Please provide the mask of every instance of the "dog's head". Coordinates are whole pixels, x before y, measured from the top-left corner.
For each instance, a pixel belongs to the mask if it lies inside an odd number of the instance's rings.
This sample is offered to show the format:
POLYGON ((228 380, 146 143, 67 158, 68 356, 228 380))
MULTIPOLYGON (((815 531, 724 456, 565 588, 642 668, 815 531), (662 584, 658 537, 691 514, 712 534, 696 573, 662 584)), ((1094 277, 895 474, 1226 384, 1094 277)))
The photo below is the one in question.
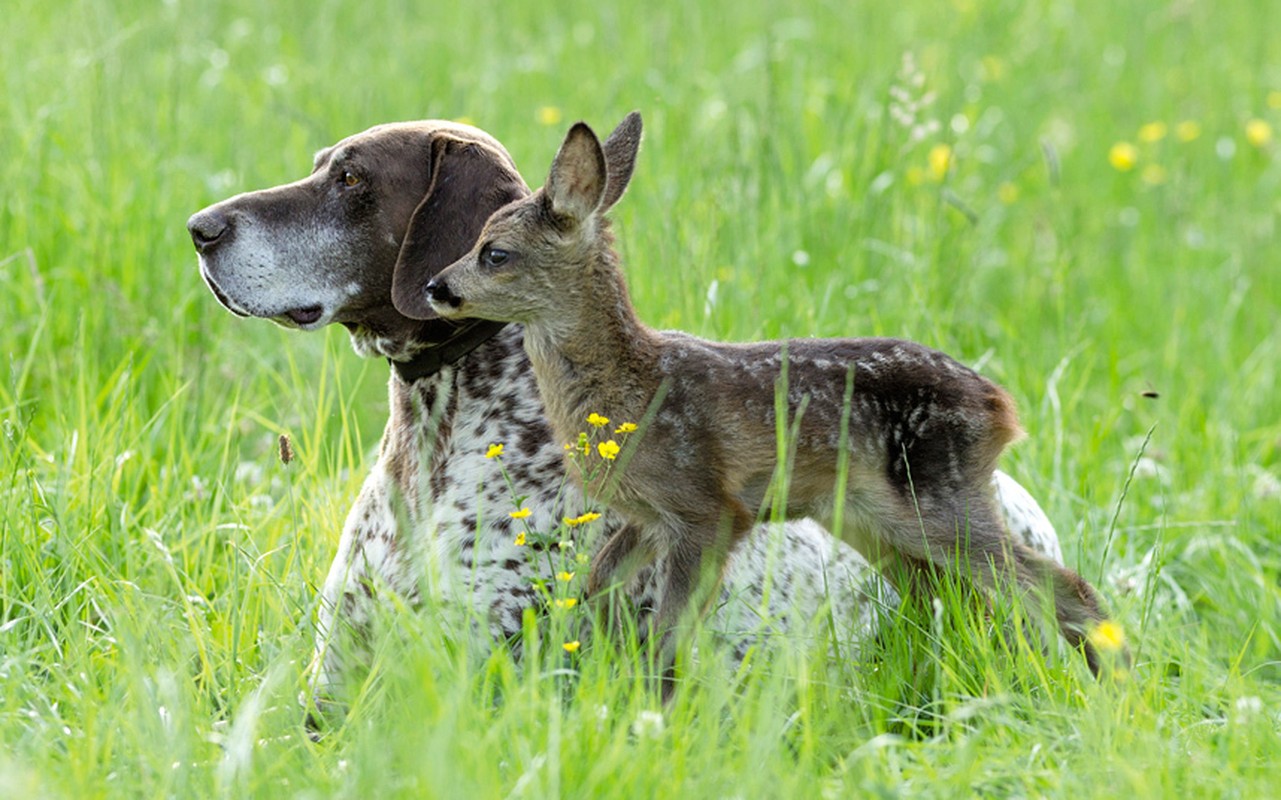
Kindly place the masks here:
POLYGON ((419 290, 435 273, 468 251, 492 211, 530 193, 505 149, 494 138, 471 126, 441 121, 383 124, 345 139, 317 153, 311 176, 290 184, 239 195, 202 210, 190 218, 187 225, 198 253, 201 274, 218 300, 237 315, 266 318, 285 326, 311 330, 336 322, 346 325, 360 351, 400 351, 422 332, 423 324, 397 313, 392 294, 419 290), (403 270, 397 264, 413 264, 412 270, 403 270))
POLYGON ((572 126, 554 159, 545 187, 496 211, 484 226, 472 249, 446 268, 404 270, 425 278, 416 283, 415 290, 393 294, 398 309, 410 317, 474 318, 531 323, 543 317, 562 313, 566 303, 583 303, 582 292, 600 277, 593 269, 597 256, 610 249, 605 215, 621 197, 631 177, 641 139, 642 123, 639 113, 631 113, 603 144, 585 123, 572 126))

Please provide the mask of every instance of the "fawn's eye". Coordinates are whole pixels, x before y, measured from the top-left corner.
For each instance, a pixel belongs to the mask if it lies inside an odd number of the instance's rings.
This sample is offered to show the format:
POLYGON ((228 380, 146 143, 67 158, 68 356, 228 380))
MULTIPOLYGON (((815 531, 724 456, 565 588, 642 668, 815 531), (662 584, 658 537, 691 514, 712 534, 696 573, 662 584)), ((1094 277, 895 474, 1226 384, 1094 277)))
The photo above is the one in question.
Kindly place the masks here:
POLYGON ((361 178, 353 172, 345 171, 342 176, 341 181, 346 187, 353 187, 357 185, 361 182, 361 178))
POLYGON ((484 266, 494 268, 499 267, 506 263, 510 259, 510 254, 508 251, 496 248, 487 245, 480 253, 480 261, 484 266))

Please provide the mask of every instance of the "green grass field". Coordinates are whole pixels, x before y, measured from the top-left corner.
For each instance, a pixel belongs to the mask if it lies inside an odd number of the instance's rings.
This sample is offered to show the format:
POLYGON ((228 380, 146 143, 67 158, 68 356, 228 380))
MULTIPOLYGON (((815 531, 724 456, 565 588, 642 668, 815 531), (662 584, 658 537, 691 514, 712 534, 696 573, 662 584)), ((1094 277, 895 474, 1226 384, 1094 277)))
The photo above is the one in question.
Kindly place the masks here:
POLYGON ((1281 9, 1263 0, 854 2, 534 3, 71 2, 13 1, 5 12, 0 131, 0 797, 409 796, 447 797, 1260 796, 1274 794, 1281 755, 1281 404, 1276 394, 1281 352, 1281 58, 1275 44, 1281 9), (477 665, 427 610, 395 620, 404 640, 387 646, 348 721, 312 743, 300 707, 315 595, 386 418, 386 364, 355 358, 341 329, 300 336, 223 312, 200 280, 184 223, 191 212, 234 193, 303 177, 316 149, 380 121, 463 117, 498 136, 537 186, 568 124, 581 116, 603 132, 634 107, 646 114, 647 136, 632 187, 615 214, 635 299, 646 321, 725 340, 815 334, 912 337, 982 367, 1017 397, 1029 436, 1003 462, 1040 500, 1060 530, 1069 563, 1100 586, 1138 652, 1128 681, 1095 683, 1078 659, 1006 646, 957 601, 924 626, 892 625, 872 664, 845 665, 821 648, 780 647, 731 680, 707 657, 667 709, 635 677, 634 655, 587 646, 568 675, 551 645, 516 666, 501 653, 477 665), (289 433, 300 457, 286 468, 274 455, 278 434, 289 433))

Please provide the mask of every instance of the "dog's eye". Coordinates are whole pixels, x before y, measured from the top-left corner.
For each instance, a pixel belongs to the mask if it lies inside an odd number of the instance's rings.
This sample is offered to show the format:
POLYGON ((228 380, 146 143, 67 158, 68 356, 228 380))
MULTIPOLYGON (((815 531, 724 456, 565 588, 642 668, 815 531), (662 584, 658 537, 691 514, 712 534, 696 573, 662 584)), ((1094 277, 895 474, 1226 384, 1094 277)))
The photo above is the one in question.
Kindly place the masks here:
POLYGON ((509 259, 510 255, 508 251, 491 247, 485 247, 480 254, 482 264, 488 267, 499 267, 506 263, 509 259))
POLYGON ((361 178, 355 174, 349 171, 343 172, 342 183, 349 188, 355 186, 361 182, 361 178))

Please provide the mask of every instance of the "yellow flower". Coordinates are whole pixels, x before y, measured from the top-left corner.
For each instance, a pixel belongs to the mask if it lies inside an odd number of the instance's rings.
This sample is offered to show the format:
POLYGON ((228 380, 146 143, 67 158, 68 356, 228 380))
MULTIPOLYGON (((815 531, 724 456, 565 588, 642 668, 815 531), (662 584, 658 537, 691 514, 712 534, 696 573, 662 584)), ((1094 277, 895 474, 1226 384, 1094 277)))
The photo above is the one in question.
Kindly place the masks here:
POLYGON ((528 518, 532 512, 530 508, 522 508, 509 513, 509 517, 518 520, 528 518))
POLYGON ((591 558, 585 553, 580 552, 575 555, 575 561, 580 565, 586 565, 591 558))
POLYGON ((1271 125, 1266 121, 1259 119, 1252 119, 1245 125, 1245 137, 1250 144, 1258 148, 1262 148, 1271 142, 1273 135, 1273 131, 1271 125))
POLYGON ((1159 141, 1165 137, 1169 128, 1166 123, 1161 121, 1154 121, 1142 125, 1138 130, 1137 137, 1140 142, 1151 143, 1159 141))
POLYGON ((542 106, 537 109, 536 117, 539 123, 543 125, 551 126, 560 123, 563 117, 562 112, 557 106, 542 106))
POLYGON ((491 444, 487 450, 485 456, 488 459, 492 459, 501 456, 504 450, 504 444, 491 444))
POLYGON ((595 428, 599 428, 603 427, 609 423, 610 419, 594 412, 588 416, 586 421, 595 428))
POLYGON ((601 514, 594 512, 587 512, 575 518, 564 517, 563 522, 570 527, 574 527, 594 521, 600 518, 601 514))
POLYGON ((1001 203, 1008 205, 1013 204, 1018 198, 1020 193, 1017 185, 1011 182, 1004 182, 998 187, 997 194, 1001 203))
POLYGON ((1133 169, 1138 159, 1138 150, 1132 143, 1122 141, 1113 145, 1109 151, 1108 156, 1109 162, 1114 169, 1123 172, 1127 172, 1133 169))
POLYGON ((574 578, 576 573, 567 571, 560 571, 555 576, 558 581, 565 582, 569 582, 574 578))
POLYGON ((515 546, 526 546, 526 533, 522 531, 516 537, 514 541, 515 546))
POLYGON ((1111 620, 1103 620, 1088 631, 1087 636, 1088 642, 1099 651, 1106 652, 1117 652, 1125 648, 1126 638, 1123 628, 1117 623, 1111 620))
POLYGON ((1197 122, 1193 120, 1185 120, 1178 123, 1175 127, 1175 136, 1182 142, 1190 142, 1198 138, 1201 134, 1201 125, 1197 122))
POLYGON ((621 449, 617 442, 611 439, 598 444, 598 451, 601 457, 610 461, 615 460, 621 449))
POLYGON ((1142 170, 1141 179, 1146 183, 1150 185, 1159 185, 1165 183, 1167 178, 1167 172, 1164 167, 1157 164, 1149 164, 1142 170))
POLYGON ((930 174, 934 181, 941 182, 946 176, 951 165, 953 156, 951 147, 946 144, 938 144, 931 148, 927 156, 930 174))
POLYGON ((577 599, 572 597, 568 598, 558 599, 554 601, 556 607, 562 609, 572 609, 577 603, 577 599))
POLYGON ((576 450, 584 456, 590 455, 590 445, 588 437, 585 432, 580 432, 574 449, 576 450))
POLYGON ((564 643, 562 646, 564 650, 570 653, 574 653, 578 651, 580 647, 580 640, 575 640, 570 642, 564 643))
POLYGON ((625 422, 620 424, 618 428, 615 431, 616 434, 625 434, 635 432, 638 426, 634 423, 629 422, 625 422))

